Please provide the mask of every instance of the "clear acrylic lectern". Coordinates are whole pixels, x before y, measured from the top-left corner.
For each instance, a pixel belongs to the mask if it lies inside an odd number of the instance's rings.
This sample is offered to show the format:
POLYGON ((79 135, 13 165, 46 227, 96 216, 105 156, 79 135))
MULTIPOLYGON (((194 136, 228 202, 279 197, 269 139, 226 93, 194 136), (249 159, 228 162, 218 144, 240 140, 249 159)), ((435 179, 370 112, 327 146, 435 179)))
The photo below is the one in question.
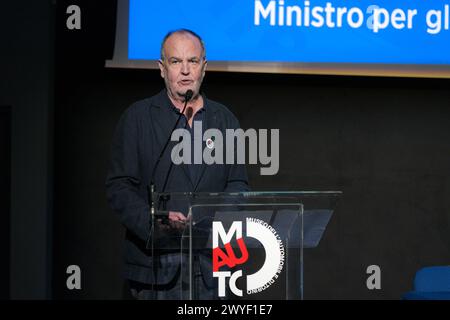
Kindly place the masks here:
MULTIPOLYGON (((170 261, 178 265, 176 276, 181 299, 275 299, 279 300, 303 298, 303 248, 313 248, 317 246, 331 217, 337 201, 342 193, 338 191, 324 191, 320 192, 253 192, 231 193, 153 193, 154 212, 151 217, 151 230, 149 244, 153 257, 170 256, 170 261), (170 212, 181 212, 187 219, 182 221, 174 221, 168 217, 170 212)), ((154 264, 154 268, 164 268, 163 264, 154 264)), ((163 274, 164 270, 155 270, 157 274, 163 274)))

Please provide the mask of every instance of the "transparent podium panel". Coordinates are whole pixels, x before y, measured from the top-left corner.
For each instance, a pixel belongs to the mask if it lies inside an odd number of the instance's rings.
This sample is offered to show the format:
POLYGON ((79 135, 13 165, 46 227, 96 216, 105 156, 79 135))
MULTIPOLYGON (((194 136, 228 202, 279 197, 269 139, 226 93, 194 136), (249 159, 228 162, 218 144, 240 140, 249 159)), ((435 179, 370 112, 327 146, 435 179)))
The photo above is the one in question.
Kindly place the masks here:
POLYGON ((154 208, 150 240, 155 274, 163 276, 168 273, 174 274, 171 282, 179 293, 179 299, 196 300, 224 299, 267 300, 303 299, 303 248, 312 248, 317 246, 331 217, 335 204, 341 193, 333 191, 327 192, 254 192, 232 193, 177 193, 153 194, 154 208))

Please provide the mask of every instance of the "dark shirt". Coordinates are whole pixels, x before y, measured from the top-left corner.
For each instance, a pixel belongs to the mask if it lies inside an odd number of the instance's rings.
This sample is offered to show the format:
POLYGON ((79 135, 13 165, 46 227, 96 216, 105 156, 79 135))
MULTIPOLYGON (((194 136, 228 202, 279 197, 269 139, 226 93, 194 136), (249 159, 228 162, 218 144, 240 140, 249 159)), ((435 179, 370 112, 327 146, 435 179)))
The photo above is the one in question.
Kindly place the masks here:
MULTIPOLYGON (((202 125, 202 132, 198 133, 201 137, 205 129, 204 128, 203 123, 204 115, 207 111, 207 102, 204 98, 204 106, 195 113, 192 123, 192 128, 188 123, 186 115, 182 115, 176 129, 182 128, 188 130, 191 138, 191 159, 190 164, 185 165, 190 177, 192 184, 195 184, 199 177, 200 172, 201 168, 201 164, 195 164, 194 159, 194 146, 197 144, 203 144, 203 141, 196 141, 197 137, 195 134, 195 129, 194 122, 200 122, 202 125)), ((181 115, 181 111, 171 103, 171 109, 175 115, 176 119, 181 115)))

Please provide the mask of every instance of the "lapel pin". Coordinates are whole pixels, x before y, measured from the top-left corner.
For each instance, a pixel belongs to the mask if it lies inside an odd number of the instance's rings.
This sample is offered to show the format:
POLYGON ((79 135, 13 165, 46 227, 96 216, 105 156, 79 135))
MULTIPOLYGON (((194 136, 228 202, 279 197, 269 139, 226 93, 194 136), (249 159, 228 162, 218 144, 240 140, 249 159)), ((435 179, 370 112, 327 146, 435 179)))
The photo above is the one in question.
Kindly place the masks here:
POLYGON ((206 141, 206 145, 209 149, 213 149, 214 147, 214 143, 212 139, 210 138, 209 137, 206 141))

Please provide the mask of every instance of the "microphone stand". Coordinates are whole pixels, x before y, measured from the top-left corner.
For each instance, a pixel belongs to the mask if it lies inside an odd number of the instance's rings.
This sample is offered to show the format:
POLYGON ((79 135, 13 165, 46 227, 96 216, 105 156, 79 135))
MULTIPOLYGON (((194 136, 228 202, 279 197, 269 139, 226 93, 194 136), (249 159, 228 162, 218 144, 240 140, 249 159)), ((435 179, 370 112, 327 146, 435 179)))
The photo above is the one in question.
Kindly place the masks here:
MULTIPOLYGON (((150 209, 150 230, 147 241, 146 245, 146 249, 151 249, 153 266, 153 272, 154 278, 152 282, 152 291, 155 299, 156 295, 154 288, 155 283, 157 279, 157 259, 154 255, 154 243, 155 242, 151 241, 154 234, 155 228, 155 208, 154 199, 153 195, 155 190, 154 180, 154 176, 161 160, 171 140, 172 133, 174 132, 178 125, 184 113, 188 103, 191 99, 193 95, 193 90, 188 90, 185 95, 185 101, 184 106, 166 142, 162 150, 152 171, 150 183, 147 187, 147 193, 148 201, 150 209), (151 248, 149 247, 151 242, 151 248)), ((168 179, 172 166, 170 168, 166 176, 164 184, 161 193, 164 193, 168 179)), ((158 205, 159 208, 160 201, 158 205)))

